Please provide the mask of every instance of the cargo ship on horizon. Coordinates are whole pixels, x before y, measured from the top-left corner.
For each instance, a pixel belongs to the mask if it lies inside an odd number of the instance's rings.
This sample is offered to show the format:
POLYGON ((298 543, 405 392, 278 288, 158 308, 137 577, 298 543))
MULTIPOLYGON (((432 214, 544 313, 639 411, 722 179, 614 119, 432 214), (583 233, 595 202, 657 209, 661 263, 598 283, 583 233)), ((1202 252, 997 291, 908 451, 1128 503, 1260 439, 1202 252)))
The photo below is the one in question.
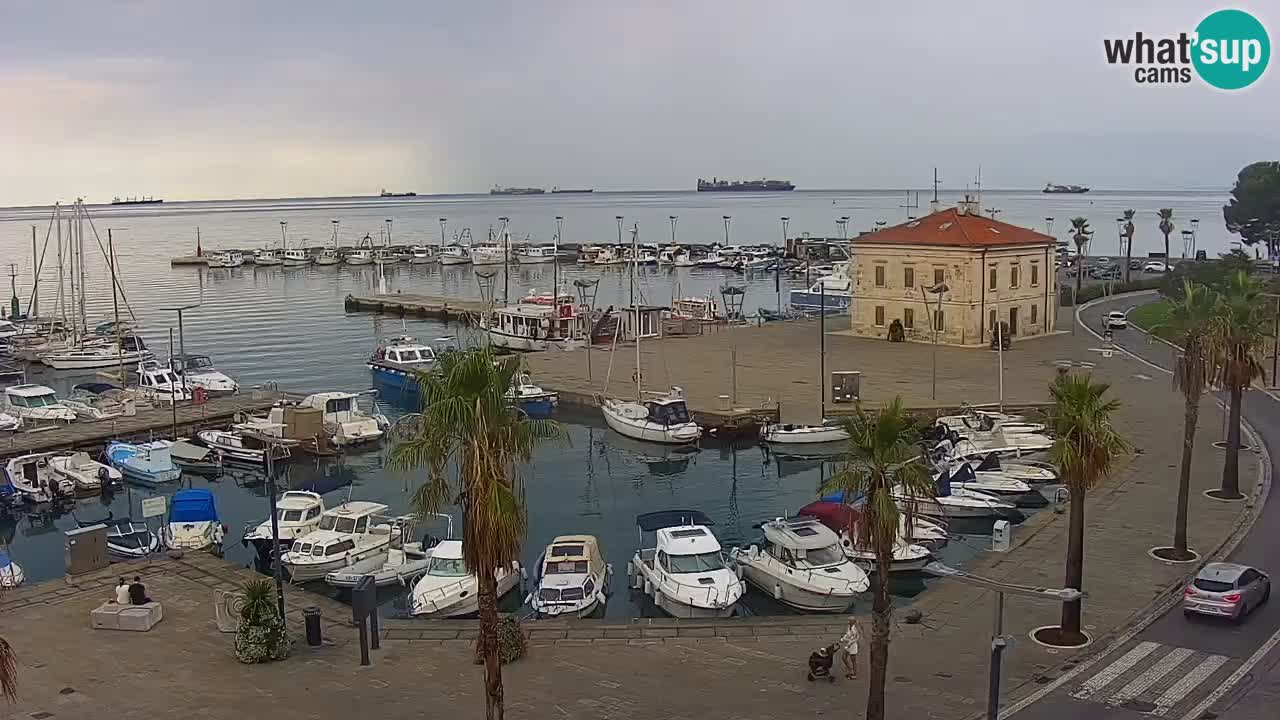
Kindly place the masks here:
POLYGON ((787 180, 776 180, 766 179, 742 181, 731 181, 714 178, 710 181, 699 178, 697 184, 697 192, 762 192, 791 191, 795 189, 795 185, 787 180))
POLYGON ((1059 185, 1048 182, 1042 192, 1048 194, 1081 194, 1089 192, 1090 188, 1088 187, 1076 185, 1059 185))
POLYGON ((498 185, 494 185, 489 194, 492 195, 540 195, 545 193, 544 188, 528 187, 502 187, 498 185))
POLYGON ((408 192, 391 192, 385 189, 381 190, 379 197, 384 198, 412 197, 416 197, 417 193, 412 191, 408 192))
POLYGON ((117 196, 112 200, 111 205, 131 205, 154 204, 163 203, 164 199, 157 199, 149 196, 139 197, 138 198, 130 197, 123 199, 117 196))

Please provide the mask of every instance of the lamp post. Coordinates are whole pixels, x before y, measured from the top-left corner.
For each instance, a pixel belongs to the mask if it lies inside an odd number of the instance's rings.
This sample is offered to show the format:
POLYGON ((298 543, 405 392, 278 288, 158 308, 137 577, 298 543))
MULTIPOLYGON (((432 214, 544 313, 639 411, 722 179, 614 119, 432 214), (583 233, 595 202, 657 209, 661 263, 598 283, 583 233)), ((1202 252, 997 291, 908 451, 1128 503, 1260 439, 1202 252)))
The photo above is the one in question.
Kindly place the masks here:
POLYGON ((996 595, 993 620, 989 677, 988 702, 985 716, 987 720, 997 720, 999 713, 1002 654, 1008 643, 1003 630, 1004 598, 1006 594, 1051 602, 1076 602, 1086 594, 1074 588, 1057 589, 1017 585, 984 578, 932 561, 923 569, 928 574, 949 579, 962 584, 994 591, 996 595))
POLYGON ((938 316, 941 307, 942 295, 950 289, 945 282, 929 288, 921 287, 922 301, 925 307, 926 313, 930 315, 930 321, 933 337, 931 398, 936 400, 937 370, 937 351, 939 332, 938 316), (926 292, 934 295, 937 300, 935 312, 930 314, 926 292))
POLYGON ((447 218, 442 217, 438 220, 440 227, 440 244, 442 249, 446 244, 446 234, 447 218))
MULTIPOLYGON (((272 530, 272 555, 273 575, 276 587, 277 605, 281 622, 285 622, 285 601, 280 554, 278 515, 276 504, 276 490, 274 474, 274 457, 278 447, 290 447, 298 445, 298 441, 255 430, 246 429, 241 432, 246 436, 253 438, 266 445, 266 494, 268 499, 272 530)), ((259 428, 277 430, 282 433, 286 425, 277 423, 255 425, 259 428)))
POLYGON ((731 215, 724 215, 722 218, 724 227, 725 241, 725 245, 727 248, 730 244, 730 235, 731 215))
POLYGON ((1280 386, 1280 378, 1277 377, 1277 371, 1280 371, 1280 293, 1262 293, 1263 296, 1274 298, 1276 302, 1273 334, 1274 338, 1273 345, 1273 361, 1272 378, 1271 382, 1273 387, 1280 386))
MULTIPOLYGON (((161 308, 161 310, 168 311, 173 311, 177 313, 179 343, 178 358, 181 362, 184 370, 186 361, 185 350, 184 327, 183 315, 184 311, 191 310, 200 307, 199 303, 176 307, 161 308)), ((171 354, 169 365, 171 370, 177 373, 178 369, 175 365, 175 359, 171 354)), ((185 372, 182 377, 184 391, 187 387, 185 372)))
POLYGON ((1198 226, 1200 221, 1199 218, 1192 218, 1189 223, 1191 227, 1191 247, 1192 257, 1195 257, 1197 241, 1197 236, 1198 226))
POLYGON ((287 228, 288 222, 283 220, 279 222, 281 228, 282 240, 282 249, 287 249, 287 228))
MULTIPOLYGON (((1125 243, 1127 235, 1125 229, 1126 218, 1121 217, 1116 219, 1116 223, 1118 235, 1118 251, 1117 262, 1125 262, 1122 258, 1127 258, 1125 247, 1125 243)), ((1109 272, 1108 279, 1108 295, 1114 294, 1114 282, 1118 268, 1109 272)), ((1126 263, 1124 270, 1127 279, 1129 271, 1126 263)))
POLYGON ((677 239, 676 232, 678 220, 678 215, 670 215, 669 219, 671 231, 671 244, 673 247, 677 245, 677 239))
POLYGON ((558 315, 559 301, 558 269, 559 259, 559 245, 562 239, 563 226, 564 216, 557 215, 555 218, 557 229, 553 244, 553 275, 552 306, 556 308, 558 315))
POLYGON ((509 303, 509 233, 508 228, 509 218, 505 216, 498 218, 502 223, 503 247, 504 290, 504 305, 509 303))
MULTIPOLYGON (((781 287, 780 278, 782 262, 780 257, 775 266, 775 290, 777 298, 777 311, 781 314, 781 287)), ((780 219, 782 231, 782 242, 783 253, 785 254, 788 241, 788 236, 789 216, 782 216, 780 219)))

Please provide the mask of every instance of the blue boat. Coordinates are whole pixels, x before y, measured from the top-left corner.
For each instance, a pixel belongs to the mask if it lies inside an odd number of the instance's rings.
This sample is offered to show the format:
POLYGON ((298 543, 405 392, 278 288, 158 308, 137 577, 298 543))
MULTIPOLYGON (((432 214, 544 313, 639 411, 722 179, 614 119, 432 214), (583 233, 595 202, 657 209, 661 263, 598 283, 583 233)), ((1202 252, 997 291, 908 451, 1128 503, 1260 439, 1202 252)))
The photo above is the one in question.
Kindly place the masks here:
POLYGON ((530 382, 530 377, 526 374, 521 374, 518 378, 515 387, 508 391, 507 396, 512 403, 527 415, 534 418, 546 417, 552 414, 558 403, 558 393, 546 390, 530 382))
POLYGON ((376 349, 366 364, 372 373, 373 379, 379 386, 417 393, 417 384, 413 371, 430 369, 436 361, 436 352, 434 348, 406 335, 393 338, 376 349))
POLYGON ((157 484, 178 480, 182 472, 173 462, 170 452, 172 441, 155 441, 147 443, 136 444, 113 441, 107 444, 105 452, 109 464, 118 469, 128 479, 149 484, 157 484))
POLYGON ((160 541, 170 549, 197 551, 206 549, 220 550, 225 534, 225 528, 219 520, 215 499, 211 491, 203 488, 181 489, 171 497, 168 523, 160 528, 160 541))
POLYGON ((852 296, 852 282, 848 274, 848 262, 836 262, 832 273, 821 278, 806 290, 790 290, 789 302, 792 309, 808 314, 837 314, 849 312, 852 296))

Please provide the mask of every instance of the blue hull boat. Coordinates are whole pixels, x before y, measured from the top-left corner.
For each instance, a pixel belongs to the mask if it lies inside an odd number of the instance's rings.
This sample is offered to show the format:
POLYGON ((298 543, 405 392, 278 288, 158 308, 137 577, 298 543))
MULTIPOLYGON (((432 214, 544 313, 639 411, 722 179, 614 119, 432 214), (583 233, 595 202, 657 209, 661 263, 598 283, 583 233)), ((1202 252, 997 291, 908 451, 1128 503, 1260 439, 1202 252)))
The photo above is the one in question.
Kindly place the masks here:
POLYGON ((790 292, 790 305, 792 309, 808 314, 836 314, 848 312, 851 298, 846 295, 839 295, 831 293, 820 293, 796 290, 790 292))
POLYGON ((371 363, 369 366, 374 382, 382 386, 407 392, 417 393, 418 389, 417 382, 409 372, 371 363))
POLYGON ((170 454, 171 441, 157 441, 140 444, 133 444, 113 441, 107 445, 105 453, 109 464, 119 470, 127 479, 149 484, 158 484, 179 480, 182 470, 174 464, 170 454))

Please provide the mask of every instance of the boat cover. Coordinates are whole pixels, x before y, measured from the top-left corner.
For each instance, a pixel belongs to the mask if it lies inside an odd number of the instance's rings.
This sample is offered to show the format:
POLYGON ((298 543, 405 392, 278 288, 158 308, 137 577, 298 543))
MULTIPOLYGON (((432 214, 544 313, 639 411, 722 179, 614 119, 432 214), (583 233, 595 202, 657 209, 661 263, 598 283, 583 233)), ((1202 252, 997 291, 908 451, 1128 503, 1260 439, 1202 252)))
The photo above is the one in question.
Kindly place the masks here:
POLYGON ((854 507, 840 503, 825 500, 821 500, 806 505, 799 510, 797 514, 815 517, 823 524, 835 531, 851 531, 856 524, 860 514, 854 507))
POLYGON ((82 383, 74 386, 72 390, 83 390, 93 394, 101 394, 110 390, 119 390, 119 387, 108 383, 82 383))
POLYGON ((996 453, 990 453, 984 457, 977 468, 980 471, 992 471, 1001 469, 999 458, 996 453))
POLYGON ((213 495, 208 489, 192 489, 180 490, 173 496, 169 519, 170 523, 181 522, 202 522, 217 521, 218 517, 213 495))
POLYGON ((646 513, 637 516, 636 522, 642 531, 649 532, 654 532, 661 529, 686 525, 697 525, 710 526, 716 523, 701 511, 693 510, 668 510, 646 513))
POLYGON ((5 568, 9 567, 12 563, 11 559, 7 553, 3 551, 0 551, 0 568, 5 568))
MULTIPOLYGON (((840 504, 845 502, 846 493, 842 490, 839 490, 819 498, 823 501, 827 502, 840 504)), ((849 504, 853 505, 857 505, 863 502, 865 498, 863 493, 860 492, 855 494, 849 504)))

